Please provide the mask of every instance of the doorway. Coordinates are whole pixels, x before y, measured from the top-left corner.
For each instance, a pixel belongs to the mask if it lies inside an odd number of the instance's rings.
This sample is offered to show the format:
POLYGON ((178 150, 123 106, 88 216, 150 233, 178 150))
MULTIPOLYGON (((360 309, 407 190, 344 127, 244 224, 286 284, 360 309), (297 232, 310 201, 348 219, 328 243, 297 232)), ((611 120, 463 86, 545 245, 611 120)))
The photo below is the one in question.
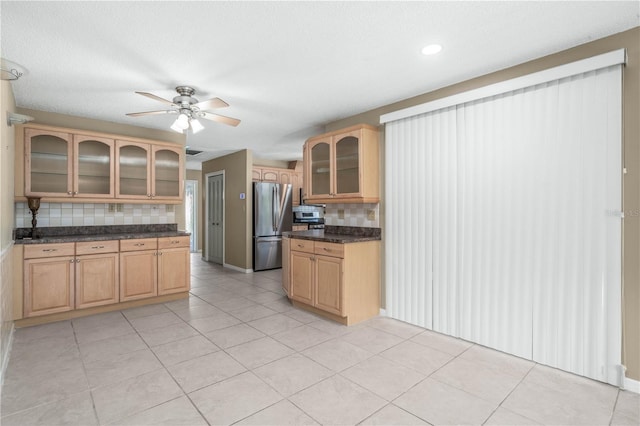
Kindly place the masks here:
POLYGON ((207 235, 206 240, 206 260, 215 263, 223 265, 224 259, 224 171, 206 175, 207 188, 206 211, 207 222, 206 227, 207 235))
POLYGON ((197 212, 198 208, 198 182, 195 180, 187 180, 185 190, 185 225, 186 231, 190 233, 190 251, 193 253, 198 251, 198 216, 197 212))

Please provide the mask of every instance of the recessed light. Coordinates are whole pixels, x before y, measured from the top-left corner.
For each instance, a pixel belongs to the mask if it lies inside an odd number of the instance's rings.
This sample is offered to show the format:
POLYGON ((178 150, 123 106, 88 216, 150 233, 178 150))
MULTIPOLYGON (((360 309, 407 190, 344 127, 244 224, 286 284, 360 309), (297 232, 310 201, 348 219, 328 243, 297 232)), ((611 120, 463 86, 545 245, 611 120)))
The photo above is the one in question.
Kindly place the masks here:
POLYGON ((427 55, 432 55, 438 53, 442 50, 442 46, 438 44, 432 44, 425 46, 422 50, 422 54, 427 55))

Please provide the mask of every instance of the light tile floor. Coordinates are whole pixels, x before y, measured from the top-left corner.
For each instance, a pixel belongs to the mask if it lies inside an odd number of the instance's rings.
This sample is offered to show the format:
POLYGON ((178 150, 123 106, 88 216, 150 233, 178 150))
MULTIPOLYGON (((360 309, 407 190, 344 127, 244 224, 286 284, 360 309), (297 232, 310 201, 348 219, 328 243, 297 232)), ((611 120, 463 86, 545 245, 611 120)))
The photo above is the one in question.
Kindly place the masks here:
POLYGON ((274 425, 326 424, 331 425, 418 425, 422 424, 553 425, 639 425, 639 395, 390 319, 380 317, 348 328, 292 307, 283 295, 279 270, 242 274, 209 264, 194 255, 192 259, 192 296, 187 299, 17 330, 3 388, 0 421, 3 425, 205 425, 209 424, 274 425))

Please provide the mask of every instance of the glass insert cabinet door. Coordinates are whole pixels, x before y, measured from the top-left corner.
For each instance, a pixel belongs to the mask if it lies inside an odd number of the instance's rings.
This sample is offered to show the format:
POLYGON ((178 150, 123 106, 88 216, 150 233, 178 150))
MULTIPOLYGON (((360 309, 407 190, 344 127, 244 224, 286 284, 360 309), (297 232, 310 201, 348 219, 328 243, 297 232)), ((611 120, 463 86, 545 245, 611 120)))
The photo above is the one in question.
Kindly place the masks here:
POLYGON ((356 136, 350 135, 337 140, 335 146, 335 164, 336 194, 348 194, 360 192, 360 174, 359 141, 356 136))
POLYGON ((113 162, 114 158, 114 149, 115 141, 111 139, 98 138, 79 135, 74 135, 75 157, 75 172, 74 195, 81 197, 114 197, 114 183, 113 174, 114 166, 113 162))
POLYGON ((310 149, 310 156, 311 168, 310 172, 311 176, 311 182, 310 195, 318 195, 331 194, 331 170, 330 161, 331 155, 330 144, 327 142, 316 142, 310 149))
POLYGON ((150 145, 130 142, 117 141, 118 181, 117 192, 116 197, 131 198, 151 197, 149 176, 150 158, 150 145))
POLYGON ((61 196, 65 197, 72 196, 72 150, 71 135, 67 134, 35 129, 25 129, 25 150, 28 155, 26 164, 25 183, 25 189, 26 195, 40 195, 61 196))
POLYGON ((154 147, 153 153, 154 175, 154 189, 152 193, 152 197, 167 198, 176 198, 180 197, 181 175, 182 171, 180 166, 181 162, 180 154, 178 150, 164 147, 154 147))

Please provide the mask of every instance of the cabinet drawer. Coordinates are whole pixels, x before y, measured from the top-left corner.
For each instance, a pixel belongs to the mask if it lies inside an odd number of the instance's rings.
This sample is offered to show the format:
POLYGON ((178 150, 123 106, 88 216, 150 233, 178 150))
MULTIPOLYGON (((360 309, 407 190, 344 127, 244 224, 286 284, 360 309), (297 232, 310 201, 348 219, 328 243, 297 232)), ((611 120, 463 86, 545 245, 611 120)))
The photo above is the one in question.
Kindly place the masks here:
POLYGON ((99 241, 77 242, 76 245, 76 255, 96 254, 105 253, 114 253, 118 252, 119 248, 118 240, 109 240, 107 241, 99 241))
POLYGON ((299 239, 292 238, 290 241, 290 247, 292 251, 299 251, 309 253, 314 253, 314 241, 299 239))
POLYGON ((190 236, 178 236, 176 237, 164 237, 158 238, 158 249, 174 248, 183 247, 190 247, 190 236))
POLYGON ((156 250, 158 245, 157 242, 158 238, 148 238, 144 239, 138 239, 124 240, 120 240, 120 251, 123 252, 131 251, 150 250, 156 250))
POLYGON ((316 254, 329 256, 343 258, 344 256, 344 244, 320 242, 315 241, 315 248, 314 253, 316 254))
POLYGON ((75 253, 75 243, 70 243, 41 244, 27 245, 24 246, 24 259, 37 258, 44 258, 66 256, 73 256, 75 253))

